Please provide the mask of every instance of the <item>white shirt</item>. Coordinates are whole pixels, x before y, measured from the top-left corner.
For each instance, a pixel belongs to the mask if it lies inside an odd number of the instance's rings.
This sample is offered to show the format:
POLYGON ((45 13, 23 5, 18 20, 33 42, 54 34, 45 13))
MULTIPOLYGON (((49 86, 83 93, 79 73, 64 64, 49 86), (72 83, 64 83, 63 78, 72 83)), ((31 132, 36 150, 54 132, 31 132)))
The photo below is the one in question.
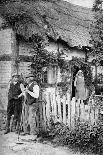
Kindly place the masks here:
POLYGON ((40 90, 38 85, 35 85, 33 88, 34 97, 37 98, 39 97, 39 92, 40 90))
MULTIPOLYGON (((37 98, 39 97, 39 93, 40 89, 38 85, 36 85, 38 84, 34 85, 33 90, 33 92, 32 92, 28 90, 28 92, 32 97, 37 98)), ((30 87, 31 84, 33 83, 29 84, 30 87)))

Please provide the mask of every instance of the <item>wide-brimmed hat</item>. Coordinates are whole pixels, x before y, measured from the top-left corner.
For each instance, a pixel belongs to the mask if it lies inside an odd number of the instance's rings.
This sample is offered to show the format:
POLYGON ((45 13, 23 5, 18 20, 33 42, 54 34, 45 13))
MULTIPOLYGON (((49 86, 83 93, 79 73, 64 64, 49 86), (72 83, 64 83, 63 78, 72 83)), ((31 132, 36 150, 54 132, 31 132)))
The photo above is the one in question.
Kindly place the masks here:
POLYGON ((31 73, 30 73, 25 76, 26 78, 33 77, 35 76, 31 73))
POLYGON ((14 77, 20 77, 20 75, 16 73, 13 73, 12 75, 12 79, 14 77))

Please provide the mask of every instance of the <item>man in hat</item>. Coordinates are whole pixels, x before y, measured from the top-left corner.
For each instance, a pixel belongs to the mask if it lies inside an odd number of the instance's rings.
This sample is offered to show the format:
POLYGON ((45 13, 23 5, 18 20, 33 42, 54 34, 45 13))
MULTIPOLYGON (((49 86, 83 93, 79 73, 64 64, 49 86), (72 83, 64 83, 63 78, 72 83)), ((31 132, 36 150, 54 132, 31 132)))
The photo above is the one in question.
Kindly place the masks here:
POLYGON ((38 127, 39 125, 37 113, 39 108, 38 101, 39 95, 39 91, 40 89, 36 81, 35 80, 34 75, 32 74, 28 74, 26 77, 26 81, 28 84, 25 91, 26 95, 26 101, 25 110, 25 114, 24 118, 25 116, 24 129, 24 134, 28 134, 28 124, 30 128, 30 134, 32 135, 36 135, 37 137, 38 131, 38 127))
POLYGON ((19 82, 19 75, 17 74, 13 74, 12 76, 12 80, 9 85, 8 90, 8 99, 7 114, 7 119, 6 126, 6 130, 4 134, 6 134, 10 132, 10 124, 11 116, 14 115, 15 126, 17 127, 16 130, 16 132, 18 132, 20 124, 20 121, 22 109, 22 91, 23 87, 24 87, 22 83, 19 82))

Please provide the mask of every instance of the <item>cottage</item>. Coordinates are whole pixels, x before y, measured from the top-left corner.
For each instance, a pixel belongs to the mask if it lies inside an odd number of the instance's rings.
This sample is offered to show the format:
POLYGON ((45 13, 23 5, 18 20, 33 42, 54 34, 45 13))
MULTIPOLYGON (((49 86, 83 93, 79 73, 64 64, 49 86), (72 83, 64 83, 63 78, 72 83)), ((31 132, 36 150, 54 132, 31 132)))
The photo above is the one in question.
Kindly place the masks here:
MULTIPOLYGON (((54 55, 53 62, 57 59, 59 54, 60 61, 62 66, 58 65, 59 61, 54 63, 50 63, 49 62, 47 66, 43 66, 42 71, 37 73, 44 85, 42 85, 42 93, 41 98, 46 101, 46 105, 44 101, 42 109, 44 124, 47 122, 50 122, 51 117, 56 121, 63 121, 63 123, 71 125, 75 119, 74 118, 77 112, 79 117, 80 113, 80 101, 76 106, 75 102, 75 98, 73 83, 74 78, 78 70, 84 65, 88 66, 87 59, 87 53, 91 48, 91 44, 89 43, 90 37, 89 31, 91 23, 93 19, 93 14, 90 9, 85 8, 73 5, 67 2, 62 1, 58 2, 48 2, 42 1, 36 2, 30 1, 22 2, 17 1, 17 2, 8 3, 0 6, 1 21, 0 38, 0 55, 0 103, 3 107, 5 109, 7 102, 7 93, 6 95, 7 85, 13 72, 17 72, 24 77, 30 70, 30 66, 36 52, 34 47, 33 40, 33 36, 37 35, 45 37, 48 42, 45 47, 45 50, 48 51, 49 55, 54 55), (69 85, 64 85, 67 83, 69 85)), ((83 108, 84 105, 82 101, 81 107, 82 109, 81 119, 85 118, 83 108)), ((94 117, 94 112, 90 115, 86 116, 87 117, 94 117)))

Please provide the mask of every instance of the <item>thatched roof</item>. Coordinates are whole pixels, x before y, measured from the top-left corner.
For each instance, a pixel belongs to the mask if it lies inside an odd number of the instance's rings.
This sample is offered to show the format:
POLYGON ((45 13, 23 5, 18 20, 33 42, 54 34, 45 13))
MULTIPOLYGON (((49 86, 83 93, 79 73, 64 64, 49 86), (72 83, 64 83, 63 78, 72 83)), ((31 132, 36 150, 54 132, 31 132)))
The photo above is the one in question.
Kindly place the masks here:
POLYGON ((12 26, 15 27, 17 34, 21 35, 27 39, 33 35, 31 34, 41 33, 45 34, 51 37, 56 39, 60 38, 66 42, 71 46, 90 46, 89 42, 90 38, 89 30, 90 26, 91 21, 92 23, 93 18, 93 14, 91 10, 87 8, 76 6, 67 2, 62 1, 62 0, 58 2, 54 2, 36 1, 38 2, 28 1, 20 2, 20 0, 17 1, 19 2, 14 2, 3 5, 0 6, 0 14, 10 23, 12 23, 12 26), (50 28, 46 29, 45 25, 48 24, 50 28))

